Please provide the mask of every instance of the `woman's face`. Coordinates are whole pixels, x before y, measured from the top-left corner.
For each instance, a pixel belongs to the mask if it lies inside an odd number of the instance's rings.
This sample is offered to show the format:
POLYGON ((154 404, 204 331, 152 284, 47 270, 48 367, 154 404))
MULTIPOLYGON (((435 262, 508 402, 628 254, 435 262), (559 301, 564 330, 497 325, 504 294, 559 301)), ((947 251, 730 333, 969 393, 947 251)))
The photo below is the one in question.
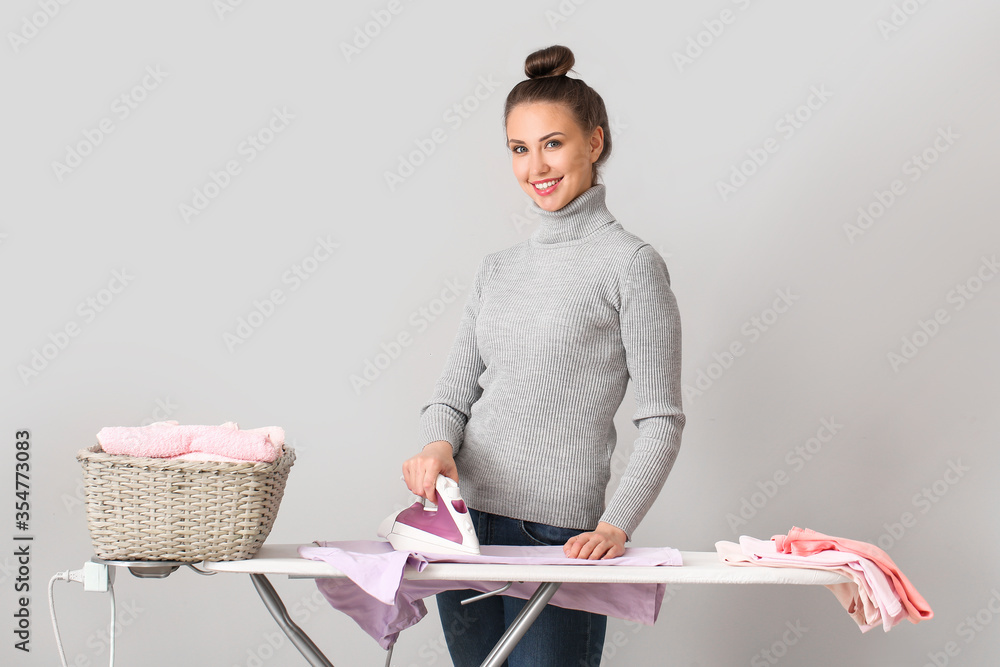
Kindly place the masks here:
POLYGON ((543 210, 552 211, 560 209, 592 186, 592 165, 599 157, 603 149, 603 130, 599 125, 589 136, 585 136, 566 107, 560 104, 546 103, 532 103, 515 106, 508 115, 506 129, 514 174, 522 188, 543 210), (540 189, 536 185, 546 185, 540 189))

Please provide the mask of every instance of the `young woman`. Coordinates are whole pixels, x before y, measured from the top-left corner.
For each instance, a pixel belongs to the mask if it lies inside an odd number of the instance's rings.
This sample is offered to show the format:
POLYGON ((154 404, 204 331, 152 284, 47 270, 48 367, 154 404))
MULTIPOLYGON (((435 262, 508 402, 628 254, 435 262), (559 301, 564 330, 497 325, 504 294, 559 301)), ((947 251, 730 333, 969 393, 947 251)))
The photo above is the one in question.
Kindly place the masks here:
MULTIPOLYGON (((676 457, 685 420, 681 402, 681 337, 679 316, 665 261, 649 244, 625 230, 605 206, 605 186, 598 182, 598 168, 608 159, 612 145, 603 98, 581 80, 565 76, 575 62, 571 50, 557 45, 530 54, 524 68, 528 79, 517 84, 506 98, 504 124, 515 178, 529 197, 539 225, 528 240, 485 256, 478 267, 454 343, 432 397, 421 409, 422 452, 403 463, 404 478, 411 491, 433 500, 438 472, 458 480, 482 545, 562 545, 568 558, 616 558, 660 491, 676 457), (631 378, 637 406, 633 419, 640 432, 615 494, 604 502, 617 435, 613 420, 631 378)), ((599 665, 607 617, 548 605, 508 659, 509 666, 599 665)), ((459 602, 475 592, 450 590, 436 597, 448 645, 456 667, 479 665, 525 602, 500 595, 463 607, 459 602)))

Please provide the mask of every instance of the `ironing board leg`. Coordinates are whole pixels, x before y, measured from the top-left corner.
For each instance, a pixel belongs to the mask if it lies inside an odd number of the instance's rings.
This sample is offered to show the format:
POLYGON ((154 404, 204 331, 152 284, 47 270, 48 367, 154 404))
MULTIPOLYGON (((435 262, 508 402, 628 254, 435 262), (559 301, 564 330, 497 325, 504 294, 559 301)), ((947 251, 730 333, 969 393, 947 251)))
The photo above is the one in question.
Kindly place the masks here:
POLYGON ((277 593, 265 575, 253 572, 250 576, 258 593, 271 614, 290 640, 313 667, 334 667, 303 630, 295 624, 289 616, 285 607, 277 593))
POLYGON ((541 583, 515 619, 482 664, 481 667, 500 667, 545 607, 560 586, 562 582, 541 583))

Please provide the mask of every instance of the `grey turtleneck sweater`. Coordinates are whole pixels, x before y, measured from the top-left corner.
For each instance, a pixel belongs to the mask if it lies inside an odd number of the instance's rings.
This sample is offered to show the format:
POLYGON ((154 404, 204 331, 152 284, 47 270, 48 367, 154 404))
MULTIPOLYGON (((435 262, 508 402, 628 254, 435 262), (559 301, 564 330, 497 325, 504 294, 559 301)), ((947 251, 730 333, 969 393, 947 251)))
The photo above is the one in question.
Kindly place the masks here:
POLYGON ((678 453, 685 419, 681 399, 681 332, 679 315, 665 262, 652 246, 622 228, 605 206, 605 186, 598 183, 555 212, 530 204, 541 224, 528 240, 485 256, 479 264, 454 343, 430 401, 420 408, 421 445, 443 439, 453 446, 462 494, 469 506, 481 511, 563 527, 592 530, 600 520, 623 529, 630 538, 660 491, 678 453), (632 420, 640 432, 616 491, 605 508, 605 497, 617 435, 613 420, 631 377, 637 408, 632 420))

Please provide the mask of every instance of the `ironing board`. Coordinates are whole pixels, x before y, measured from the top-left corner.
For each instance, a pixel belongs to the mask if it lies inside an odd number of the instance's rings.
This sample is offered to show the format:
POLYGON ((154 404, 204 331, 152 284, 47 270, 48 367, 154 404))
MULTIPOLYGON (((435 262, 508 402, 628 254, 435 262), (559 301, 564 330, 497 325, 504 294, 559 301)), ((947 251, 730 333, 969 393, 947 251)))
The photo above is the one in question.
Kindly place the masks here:
MULTIPOLYGON (((740 567, 724 564, 715 552, 682 552, 683 566, 559 565, 529 565, 430 563, 420 572, 408 568, 404 575, 405 579, 420 580, 489 581, 502 582, 538 582, 539 586, 481 667, 500 667, 562 583, 758 584, 827 585, 848 582, 846 578, 834 572, 803 568, 740 567)), ((274 545, 264 544, 254 558, 240 561, 207 562, 200 567, 208 572, 248 574, 264 603, 280 627, 309 663, 315 667, 334 667, 306 634, 291 619, 266 575, 280 575, 310 579, 346 576, 329 564, 299 557, 296 544, 274 545)))

